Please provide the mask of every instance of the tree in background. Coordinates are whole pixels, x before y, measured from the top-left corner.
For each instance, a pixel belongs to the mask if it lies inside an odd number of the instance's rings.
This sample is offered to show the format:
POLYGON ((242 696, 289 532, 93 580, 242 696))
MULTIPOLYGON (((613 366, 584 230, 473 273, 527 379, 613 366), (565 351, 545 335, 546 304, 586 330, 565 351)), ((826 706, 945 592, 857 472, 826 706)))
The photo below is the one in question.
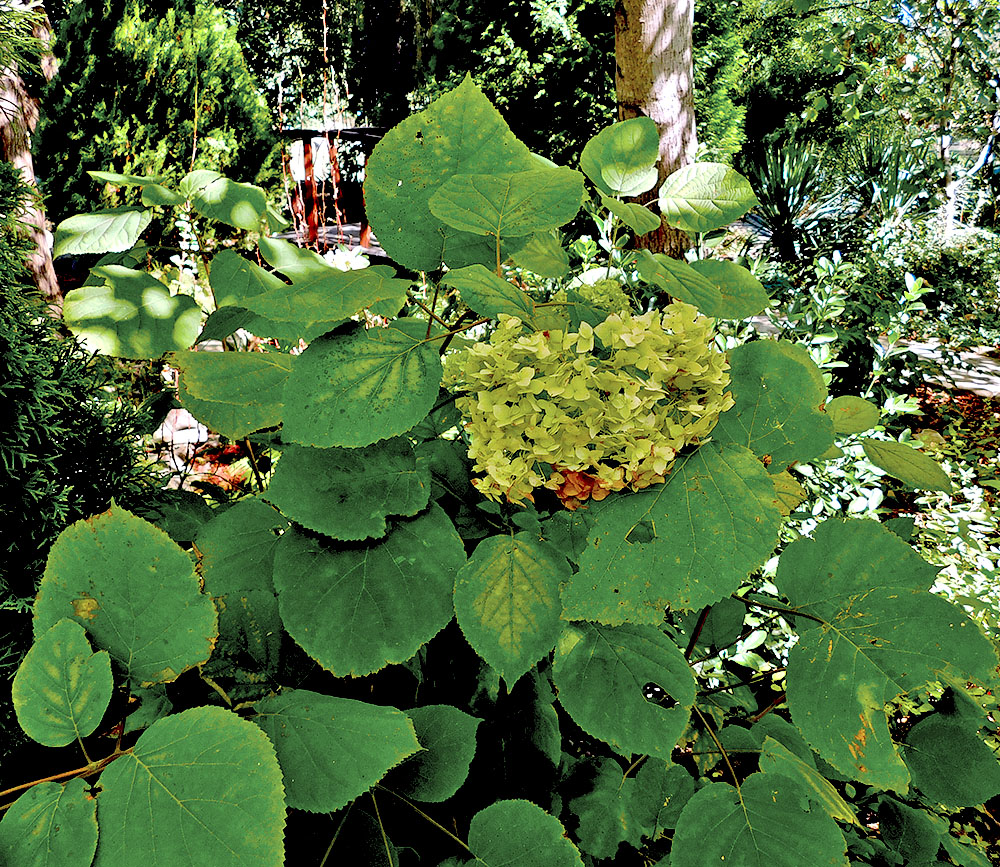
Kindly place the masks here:
POLYGON ((713 161, 729 162, 740 149, 745 139, 746 107, 734 102, 746 74, 750 59, 744 47, 740 17, 743 4, 742 0, 700 0, 696 2, 692 34, 695 89, 695 115, 700 158, 713 161))
POLYGON ((54 46, 61 68, 44 95, 46 110, 34 145, 38 171, 54 221, 102 205, 123 205, 128 191, 108 186, 102 192, 86 173, 87 169, 156 176, 175 181, 192 168, 212 168, 245 180, 262 180, 274 142, 268 110, 236 40, 235 30, 209 0, 80 0, 69 7, 54 46))
MULTIPOLYGON (((38 5, 10 2, 0 6, 0 159, 19 169, 26 185, 34 188, 35 176, 30 147, 30 135, 39 120, 39 102, 31 93, 25 79, 26 74, 50 79, 54 73, 54 62, 46 50, 51 30, 43 11, 38 5)), ((58 308, 61 303, 61 296, 52 263, 45 227, 45 215, 37 195, 25 200, 18 231, 27 231, 32 245, 26 253, 28 268, 35 286, 46 301, 58 308)))

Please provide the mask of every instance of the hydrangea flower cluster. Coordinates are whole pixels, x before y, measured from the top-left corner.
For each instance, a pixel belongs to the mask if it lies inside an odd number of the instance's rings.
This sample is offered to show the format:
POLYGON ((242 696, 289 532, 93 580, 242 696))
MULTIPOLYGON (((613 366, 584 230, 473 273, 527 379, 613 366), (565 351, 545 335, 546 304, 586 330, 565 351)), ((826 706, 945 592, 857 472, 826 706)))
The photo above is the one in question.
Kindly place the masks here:
MULTIPOLYGON (((574 291, 592 305, 601 309, 621 314, 629 313, 632 309, 630 301, 619 281, 605 278, 591 283, 582 283, 573 287, 574 291)), ((566 292, 562 290, 553 296, 553 300, 566 300, 566 292)))
POLYGON ((704 440, 716 424, 719 414, 733 405, 726 356, 712 345, 713 322, 690 305, 674 301, 661 313, 654 311, 641 315, 613 314, 595 328, 583 321, 577 331, 527 332, 518 318, 501 315, 499 326, 488 341, 476 343, 446 359, 446 384, 467 392, 455 402, 465 417, 475 471, 485 475, 472 481, 490 499, 531 500, 535 488, 553 489, 570 509, 589 497, 602 500, 609 492, 629 487, 636 490, 664 480, 681 447, 704 440))

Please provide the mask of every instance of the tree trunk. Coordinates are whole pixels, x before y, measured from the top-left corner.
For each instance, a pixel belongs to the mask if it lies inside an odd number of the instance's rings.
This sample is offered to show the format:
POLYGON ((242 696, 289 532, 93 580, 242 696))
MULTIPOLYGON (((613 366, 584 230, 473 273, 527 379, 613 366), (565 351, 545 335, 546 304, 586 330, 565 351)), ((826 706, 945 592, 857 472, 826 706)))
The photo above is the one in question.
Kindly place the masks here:
MULTIPOLYGON (((669 174, 694 160, 697 143, 695 122, 692 35, 694 9, 693 0, 617 0, 615 10, 616 89, 619 121, 646 115, 656 123, 660 137, 657 188, 636 199, 644 205, 658 198, 658 187, 669 174)), ((684 232, 662 224, 660 229, 636 239, 641 247, 680 258, 690 242, 684 232)))
MULTIPOLYGON (((39 100, 29 94, 16 66, 0 69, 0 158, 20 169, 27 183, 32 187, 36 186, 30 147, 30 135, 39 120, 39 100)), ((62 298, 52 261, 44 213, 40 200, 28 202, 21 221, 29 228, 29 237, 35 245, 35 252, 30 255, 27 264, 33 280, 42 298, 54 308, 53 313, 61 312, 62 298)), ((33 35, 41 41, 46 51, 41 60, 41 69, 46 80, 51 80, 55 72, 55 60, 47 50, 51 37, 51 30, 47 20, 44 24, 35 26, 33 35)))

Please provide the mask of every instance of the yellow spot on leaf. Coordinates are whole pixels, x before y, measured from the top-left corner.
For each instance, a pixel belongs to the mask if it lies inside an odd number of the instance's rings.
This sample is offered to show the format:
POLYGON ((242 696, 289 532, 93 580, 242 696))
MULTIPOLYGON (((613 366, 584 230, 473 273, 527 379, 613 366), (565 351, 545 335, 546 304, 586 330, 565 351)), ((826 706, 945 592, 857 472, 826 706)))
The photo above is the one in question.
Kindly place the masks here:
POLYGON ((92 597, 86 596, 72 600, 72 605, 74 609, 74 614, 81 619, 94 620, 100 607, 98 601, 92 597))

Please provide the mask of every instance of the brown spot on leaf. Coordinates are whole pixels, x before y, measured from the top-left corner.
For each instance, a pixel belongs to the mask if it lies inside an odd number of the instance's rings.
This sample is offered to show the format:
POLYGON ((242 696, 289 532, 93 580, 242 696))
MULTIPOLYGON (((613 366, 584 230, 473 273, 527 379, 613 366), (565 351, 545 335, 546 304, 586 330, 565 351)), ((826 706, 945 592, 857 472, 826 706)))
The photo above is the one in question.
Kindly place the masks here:
POLYGON ((72 604, 75 616, 82 619, 91 620, 95 619, 100 606, 97 600, 85 594, 81 594, 80 598, 72 600, 72 604))

